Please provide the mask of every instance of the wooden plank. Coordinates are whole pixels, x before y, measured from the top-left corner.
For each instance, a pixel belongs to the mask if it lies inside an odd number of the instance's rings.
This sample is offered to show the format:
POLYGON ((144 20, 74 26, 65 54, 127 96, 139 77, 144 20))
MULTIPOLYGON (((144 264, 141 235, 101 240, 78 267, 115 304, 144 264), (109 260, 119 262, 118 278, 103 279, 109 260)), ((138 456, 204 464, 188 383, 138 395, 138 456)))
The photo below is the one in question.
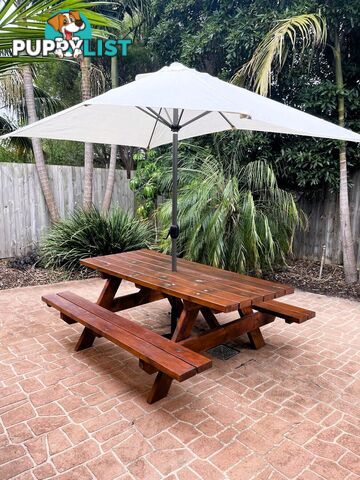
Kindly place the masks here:
MULTIPOLYGON (((188 288, 190 287, 175 286, 153 277, 134 273, 131 269, 109 263, 105 260, 105 256, 81 260, 81 264, 88 267, 108 275, 114 275, 147 288, 162 292, 162 293, 189 301, 195 301, 200 305, 205 306, 218 311, 227 312, 237 310, 239 306, 239 302, 230 302, 222 300, 208 292, 206 294, 199 288, 195 291, 188 288)), ((250 299, 245 299, 240 301, 240 305, 248 306, 252 303, 250 299)))
POLYGON ((292 305, 287 304, 273 300, 274 301, 265 302, 253 305, 255 309, 262 312, 275 315, 276 316, 282 318, 291 322, 301 323, 307 320, 315 317, 315 312, 292 305))
MULTIPOLYGON (((67 316, 89 328, 96 334, 102 336, 146 362, 180 382, 195 375, 197 372, 196 368, 188 363, 181 360, 159 348, 130 333, 119 326, 112 323, 88 311, 58 295, 53 294, 42 297, 45 303, 59 310, 67 316)), ((98 306, 96 308, 103 308, 98 306)))
MULTIPOLYGON (((282 295, 290 294, 294 292, 294 290, 292 286, 255 277, 251 277, 243 274, 233 272, 226 270, 220 269, 188 260, 178 258, 178 267, 184 266, 182 267, 212 275, 218 278, 232 280, 236 282, 243 282, 255 286, 259 288, 268 289, 271 291, 275 291, 282 295)), ((163 254, 162 254, 153 250, 146 249, 137 250, 146 255, 151 255, 159 258, 164 257, 168 259, 171 257, 163 254)))
POLYGON ((255 287, 244 282, 236 281, 222 278, 220 283, 218 273, 220 269, 215 269, 213 274, 201 272, 201 275, 193 269, 180 265, 174 277, 171 271, 171 261, 169 257, 165 255, 144 255, 144 250, 126 253, 126 260, 132 262, 139 262, 139 264, 146 264, 148 268, 154 270, 155 264, 157 275, 161 272, 169 279, 183 277, 192 281, 197 285, 201 284, 205 284, 210 288, 216 289, 219 293, 232 293, 246 297, 250 296, 262 301, 274 299, 276 293, 267 289, 255 287))
POLYGON ((210 331, 199 335, 193 336, 180 342, 180 344, 190 349, 198 352, 207 350, 220 344, 234 339, 244 334, 254 330, 274 321, 276 317, 258 312, 253 314, 246 316, 228 323, 210 331))
MULTIPOLYGON (((148 264, 135 260, 129 255, 130 251, 125 254, 117 254, 106 256, 106 261, 113 267, 120 267, 125 272, 132 272, 137 279, 144 275, 159 281, 177 289, 182 288, 190 293, 197 290, 195 298, 197 302, 199 297, 205 298, 209 293, 213 297, 215 302, 223 304, 224 302, 236 305, 249 300, 249 293, 244 291, 243 295, 238 293, 234 294, 224 289, 220 289, 221 282, 217 281, 211 286, 207 284, 206 280, 202 283, 192 282, 188 275, 182 275, 177 272, 175 274, 171 272, 171 268, 164 270, 164 273, 157 271, 158 267, 154 268, 154 265, 148 264)), ((253 300, 262 301, 262 296, 256 295, 253 300)))
POLYGON ((188 363, 196 368, 197 372, 201 372, 211 367, 211 361, 204 357, 179 346, 158 334, 149 330, 148 329, 125 318, 115 314, 70 292, 62 292, 57 295, 90 313, 99 316, 105 320, 112 323, 122 329, 144 341, 151 344, 169 354, 174 356, 180 360, 188 363))

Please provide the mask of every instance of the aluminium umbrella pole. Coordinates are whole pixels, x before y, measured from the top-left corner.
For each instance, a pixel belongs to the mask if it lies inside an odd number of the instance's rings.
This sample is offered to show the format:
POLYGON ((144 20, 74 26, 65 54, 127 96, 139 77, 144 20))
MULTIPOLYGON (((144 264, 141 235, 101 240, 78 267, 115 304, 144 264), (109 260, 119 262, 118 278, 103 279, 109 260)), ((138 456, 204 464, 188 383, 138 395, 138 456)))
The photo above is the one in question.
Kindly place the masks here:
POLYGON ((171 252, 172 256, 172 271, 175 272, 177 271, 177 238, 179 234, 179 228, 177 224, 177 178, 178 156, 178 109, 174 107, 173 112, 173 121, 172 130, 173 134, 172 143, 172 167, 173 179, 172 202, 172 224, 170 230, 170 234, 172 242, 172 248, 171 252))

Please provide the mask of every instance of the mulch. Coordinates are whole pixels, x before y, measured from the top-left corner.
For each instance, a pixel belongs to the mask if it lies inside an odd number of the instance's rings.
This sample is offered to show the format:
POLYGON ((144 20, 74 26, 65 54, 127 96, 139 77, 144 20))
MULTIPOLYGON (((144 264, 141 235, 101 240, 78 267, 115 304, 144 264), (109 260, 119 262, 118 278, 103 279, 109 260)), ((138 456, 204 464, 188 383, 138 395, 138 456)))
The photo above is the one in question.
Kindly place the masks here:
POLYGON ((94 272, 78 272, 70 273, 59 270, 46 269, 39 267, 36 265, 25 265, 20 268, 13 267, 8 264, 10 264, 9 260, 0 260, 0 290, 10 289, 11 288, 50 284, 70 280, 77 280, 87 278, 96 275, 94 272))
POLYGON ((264 278, 289 284, 302 290, 330 296, 335 296, 352 299, 360 300, 360 282, 350 285, 345 282, 343 267, 338 265, 324 265, 321 278, 319 278, 320 268, 320 262, 308 260, 295 260, 288 263, 287 267, 282 268, 270 273, 264 275, 264 278))
MULTIPOLYGON (((320 262, 305 260, 290 261, 287 266, 270 273, 264 274, 263 277, 267 279, 289 284, 302 290, 325 295, 341 297, 360 300, 360 282, 350 286, 345 282, 343 270, 342 266, 330 265, 324 265, 321 279, 319 280, 320 262)), ((41 268, 38 264, 30 262, 19 263, 19 261, 0 260, 0 290, 19 287, 49 284, 69 280, 77 280, 95 276, 96 272, 86 271, 69 273, 62 270, 54 270, 41 268)))

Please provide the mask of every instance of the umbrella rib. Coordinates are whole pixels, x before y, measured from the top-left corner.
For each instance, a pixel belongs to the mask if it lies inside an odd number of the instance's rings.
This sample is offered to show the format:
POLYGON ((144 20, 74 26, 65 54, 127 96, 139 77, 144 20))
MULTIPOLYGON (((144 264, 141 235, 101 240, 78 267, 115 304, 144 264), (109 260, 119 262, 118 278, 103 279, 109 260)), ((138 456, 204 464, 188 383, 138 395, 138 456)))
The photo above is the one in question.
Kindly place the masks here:
MULTIPOLYGON (((147 147, 147 149, 149 149, 156 127, 159 120, 158 117, 156 120, 153 128, 152 131, 147 147)), ((159 115, 158 113, 159 117, 162 109, 162 106, 159 111, 159 115)))
POLYGON ((172 121, 169 114, 167 110, 167 108, 164 109, 164 110, 168 118, 170 123, 172 123, 172 121))
POLYGON ((220 114, 225 121, 229 124, 232 129, 236 128, 235 127, 228 119, 221 111, 217 112, 220 114))
POLYGON ((178 124, 179 126, 181 121, 181 120, 184 113, 184 109, 182 109, 182 110, 179 117, 178 124))
POLYGON ((192 123, 210 113, 211 113, 210 111, 206 111, 202 113, 193 118, 181 125, 179 125, 179 128, 182 128, 192 123))
POLYGON ((151 113, 149 112, 145 109, 141 107, 137 106, 135 107, 147 115, 158 121, 162 123, 166 126, 170 128, 171 128, 171 125, 162 117, 156 113, 156 112, 149 108, 149 109, 151 112, 151 113))
POLYGON ((167 122, 165 118, 161 116, 155 110, 150 107, 146 107, 147 109, 148 110, 157 118, 170 128, 172 127, 171 123, 167 122))

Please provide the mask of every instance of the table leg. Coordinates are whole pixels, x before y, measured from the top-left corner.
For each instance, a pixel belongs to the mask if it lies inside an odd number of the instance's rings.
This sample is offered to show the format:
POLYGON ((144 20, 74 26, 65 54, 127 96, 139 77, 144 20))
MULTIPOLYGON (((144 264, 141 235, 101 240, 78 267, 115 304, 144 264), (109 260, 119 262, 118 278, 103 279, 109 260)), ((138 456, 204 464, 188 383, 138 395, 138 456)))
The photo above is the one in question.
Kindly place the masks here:
MULTIPOLYGON (((190 336, 191 331, 193 327, 200 309, 199 306, 190 302, 184 301, 183 304, 183 308, 174 333, 171 340, 175 342, 178 342, 190 336)), ((151 390, 148 395, 147 402, 151 404, 167 396, 172 382, 172 378, 162 372, 158 372, 154 383, 151 390)))
POLYGON ((212 310, 206 307, 204 307, 200 310, 204 318, 210 329, 217 328, 221 326, 212 310))
POLYGON ((178 298, 169 296, 167 296, 169 302, 171 306, 171 331, 170 338, 172 337, 175 331, 177 324, 177 322, 181 314, 183 307, 182 301, 178 298))
POLYGON ((189 337, 199 312, 200 306, 196 304, 187 301, 183 301, 183 308, 174 333, 172 337, 172 341, 178 342, 185 339, 189 337))
MULTIPOLYGON (((247 332, 248 337, 252 348, 257 350, 265 346, 265 342, 262 334, 259 327, 249 332, 247 332)), ((245 307, 247 308, 239 309, 239 313, 241 317, 245 316, 253 313, 253 309, 250 307, 245 307)))
MULTIPOLYGON (((101 293, 97 301, 97 304, 105 308, 110 309, 112 305, 113 300, 120 285, 121 279, 117 277, 109 277, 106 281, 101 293)), ((88 348, 92 346, 96 337, 93 331, 86 327, 85 327, 82 332, 80 337, 75 347, 75 351, 79 351, 88 348)))

